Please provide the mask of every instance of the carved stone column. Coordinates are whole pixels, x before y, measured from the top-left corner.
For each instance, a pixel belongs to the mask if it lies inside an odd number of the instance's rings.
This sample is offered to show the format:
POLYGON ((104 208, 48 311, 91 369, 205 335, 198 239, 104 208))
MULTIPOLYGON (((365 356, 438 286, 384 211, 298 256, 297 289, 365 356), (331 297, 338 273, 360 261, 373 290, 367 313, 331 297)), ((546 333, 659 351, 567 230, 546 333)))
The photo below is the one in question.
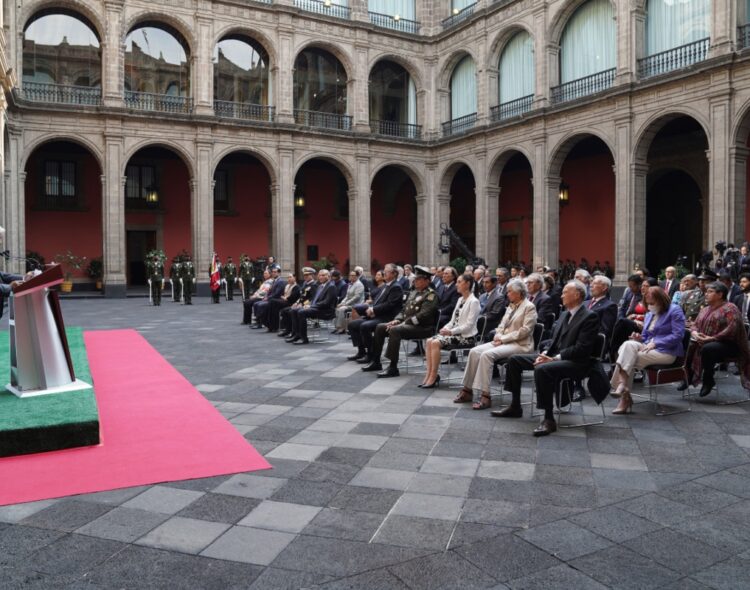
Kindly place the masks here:
POLYGON ((197 42, 196 52, 192 59, 193 77, 193 86, 190 91, 194 101, 194 112, 199 115, 213 115, 213 96, 212 71, 213 67, 212 58, 213 19, 211 13, 208 14, 196 14, 195 20, 196 24, 195 31, 197 42))
POLYGON ((734 200, 734 220, 732 238, 736 246, 744 241, 749 229, 745 224, 746 215, 747 175, 747 162, 750 151, 747 147, 733 146, 729 149, 730 159, 730 174, 729 187, 734 200))
POLYGON ((294 192, 293 151, 289 149, 280 149, 278 159, 278 182, 272 186, 272 223, 273 227, 272 240, 273 247, 271 254, 275 256, 283 270, 293 270, 295 261, 294 242, 295 229, 294 224, 294 204, 293 200, 294 192))
POLYGON ((105 0, 106 20, 105 38, 101 44, 102 66, 102 99, 105 106, 119 107, 123 106, 123 91, 124 57, 125 46, 121 43, 122 35, 122 12, 125 0, 105 0))

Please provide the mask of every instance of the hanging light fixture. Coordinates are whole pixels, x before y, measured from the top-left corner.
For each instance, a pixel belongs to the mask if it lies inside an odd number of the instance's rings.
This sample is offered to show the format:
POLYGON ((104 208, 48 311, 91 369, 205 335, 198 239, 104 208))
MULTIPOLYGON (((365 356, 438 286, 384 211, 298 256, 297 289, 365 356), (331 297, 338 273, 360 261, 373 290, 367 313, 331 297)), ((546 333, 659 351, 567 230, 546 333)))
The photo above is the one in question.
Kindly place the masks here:
POLYGON ((569 203, 570 193, 569 195, 570 186, 562 182, 559 186, 559 190, 558 197, 560 205, 566 205, 569 203))
POLYGON ((399 14, 395 14, 393 18, 394 20, 394 21, 398 22, 400 20, 400 16, 399 14))
POLYGON ((146 192, 145 196, 146 202, 151 203, 158 203, 159 199, 158 189, 154 185, 150 185, 150 186, 146 188, 146 192))
POLYGON ((457 15, 460 12, 458 8, 453 8, 453 15, 457 15))
POLYGON ((331 5, 331 0, 324 0, 324 4, 326 7, 330 7, 331 5))
POLYGON ((305 206, 305 200, 304 195, 300 192, 299 192, 295 195, 294 200, 294 204, 295 208, 299 209, 303 209, 305 206))

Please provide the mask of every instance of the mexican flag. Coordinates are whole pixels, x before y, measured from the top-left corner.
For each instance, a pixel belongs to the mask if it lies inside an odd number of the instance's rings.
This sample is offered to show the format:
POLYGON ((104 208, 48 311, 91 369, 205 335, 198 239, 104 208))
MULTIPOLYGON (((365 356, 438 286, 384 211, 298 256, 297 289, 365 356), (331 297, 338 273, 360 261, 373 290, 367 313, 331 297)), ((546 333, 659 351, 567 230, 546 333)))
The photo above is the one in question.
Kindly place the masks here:
POLYGON ((219 267, 216 253, 214 253, 213 256, 210 269, 210 287, 213 292, 220 290, 220 278, 219 267))

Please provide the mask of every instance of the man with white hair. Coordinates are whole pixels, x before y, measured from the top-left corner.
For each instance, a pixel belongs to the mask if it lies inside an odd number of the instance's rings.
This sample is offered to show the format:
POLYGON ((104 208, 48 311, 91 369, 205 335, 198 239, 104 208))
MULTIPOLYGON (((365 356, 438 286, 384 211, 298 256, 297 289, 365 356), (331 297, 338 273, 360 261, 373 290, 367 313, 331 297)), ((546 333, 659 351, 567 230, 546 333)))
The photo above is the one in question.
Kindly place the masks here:
POLYGON ((680 281, 677 276, 676 268, 673 266, 668 266, 665 270, 665 280, 661 282, 659 286, 665 291, 671 300, 679 287, 680 281))
POLYGON ((587 270, 582 268, 577 268, 574 275, 574 280, 580 281, 585 287, 586 292, 586 296, 585 300, 590 300, 590 292, 591 274, 587 270))

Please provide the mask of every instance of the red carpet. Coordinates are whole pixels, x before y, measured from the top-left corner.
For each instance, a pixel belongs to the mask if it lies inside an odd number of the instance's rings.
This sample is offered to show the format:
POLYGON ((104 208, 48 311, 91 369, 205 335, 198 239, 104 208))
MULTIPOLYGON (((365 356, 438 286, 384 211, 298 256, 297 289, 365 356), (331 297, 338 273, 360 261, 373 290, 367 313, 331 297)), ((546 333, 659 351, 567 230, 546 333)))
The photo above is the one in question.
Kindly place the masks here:
POLYGON ((133 330, 88 332, 84 335, 99 408, 102 444, 96 446, 0 459, 0 505, 12 504, 126 487, 244 472, 270 468, 266 461, 204 397, 139 334, 133 330))

